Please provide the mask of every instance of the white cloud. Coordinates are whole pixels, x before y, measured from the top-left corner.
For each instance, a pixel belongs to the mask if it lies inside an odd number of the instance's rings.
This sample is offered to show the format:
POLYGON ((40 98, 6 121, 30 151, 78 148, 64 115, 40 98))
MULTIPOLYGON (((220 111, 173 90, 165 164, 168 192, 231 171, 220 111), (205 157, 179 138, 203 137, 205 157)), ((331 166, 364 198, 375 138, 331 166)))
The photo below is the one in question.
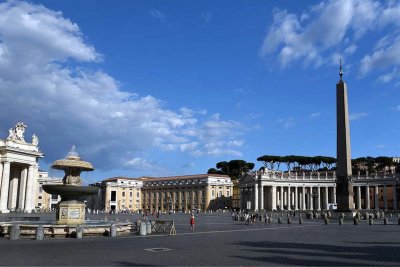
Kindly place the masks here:
POLYGON ((314 112, 316 113, 312 113, 308 116, 311 118, 319 117, 321 114, 321 112, 314 112))
POLYGON ((396 77, 400 74, 399 73, 397 69, 397 67, 395 67, 392 72, 384 74, 380 76, 379 75, 378 81, 383 83, 387 83, 391 81, 396 77))
POLYGON ((282 125, 285 129, 293 127, 295 124, 295 119, 292 117, 287 117, 289 118, 284 118, 278 119, 278 123, 282 125))
POLYGON ((166 18, 166 15, 164 13, 157 9, 151 9, 150 12, 150 14, 153 18, 161 20, 163 22, 165 22, 166 18))
POLYGON ((360 113, 358 113, 350 114, 349 119, 352 120, 358 120, 363 118, 369 115, 368 113, 364 112, 360 113))
POLYGON ((126 162, 126 165, 129 167, 133 167, 134 169, 141 170, 147 170, 153 168, 153 165, 144 159, 142 158, 136 157, 138 158, 134 158, 126 162))
POLYGON ((397 111, 400 111, 400 106, 399 104, 396 108, 397 111))
MULTIPOLYGON (((372 0, 327 0, 313 6, 299 15, 284 10, 274 9, 273 14, 273 21, 268 31, 261 48, 261 56, 269 60, 278 60, 282 68, 286 67, 296 62, 301 62, 305 66, 311 65, 318 67, 324 64, 337 64, 337 59, 344 55, 349 58, 356 57, 357 48, 364 45, 362 38, 369 34, 366 38, 370 38, 372 42, 383 32, 391 32, 386 36, 380 38, 370 52, 359 57, 357 64, 359 68, 358 72, 362 76, 368 74, 373 69, 379 72, 385 71, 386 68, 400 66, 400 35, 397 29, 400 25, 400 4, 397 0, 384 2, 372 0)), ((380 76, 379 80, 385 82, 390 81, 389 73, 380 76)))
MULTIPOLYGON (((152 96, 142 96, 121 90, 119 82, 105 72, 92 68, 79 66, 79 62, 101 63, 102 57, 92 45, 86 43, 78 25, 63 17, 61 13, 52 11, 44 7, 23 2, 11 2, 0 3, 0 105, 5 112, 0 112, 0 127, 1 139, 6 137, 8 128, 13 126, 18 121, 23 121, 28 124, 28 130, 34 131, 39 135, 41 148, 46 154, 46 162, 65 156, 66 152, 74 143, 81 155, 93 162, 96 167, 101 169, 124 168, 142 169, 155 167, 152 163, 139 155, 149 150, 178 151, 198 156, 212 153, 204 146, 210 141, 233 140, 244 131, 238 122, 221 120, 219 114, 209 118, 202 118, 206 110, 194 111, 186 106, 177 111, 170 110, 163 106, 162 101, 152 96)), ((237 151, 225 151, 223 144, 214 148, 226 153, 240 153, 237 151)), ((162 13, 153 12, 157 16, 162 17, 162 13)))

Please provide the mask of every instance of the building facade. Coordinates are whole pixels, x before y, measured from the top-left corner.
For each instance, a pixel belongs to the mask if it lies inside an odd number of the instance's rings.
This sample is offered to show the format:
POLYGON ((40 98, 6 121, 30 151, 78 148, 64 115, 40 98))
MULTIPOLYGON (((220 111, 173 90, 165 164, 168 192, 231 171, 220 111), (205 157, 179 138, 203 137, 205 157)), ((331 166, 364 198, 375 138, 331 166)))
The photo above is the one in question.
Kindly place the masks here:
POLYGON ((48 184, 62 184, 62 178, 56 177, 58 178, 50 177, 48 176, 48 172, 42 171, 39 170, 38 174, 37 183, 38 183, 36 195, 37 197, 35 203, 35 209, 39 211, 50 211, 55 209, 59 201, 61 201, 61 197, 59 195, 55 195, 49 194, 42 189, 42 186, 48 184))
MULTIPOLYGON (((305 173, 291 172, 287 173, 267 171, 265 172, 257 172, 248 174, 242 178, 240 183, 241 197, 241 208, 249 210, 327 210, 333 208, 336 203, 336 172, 311 172, 305 173)), ((360 210, 397 210, 399 206, 399 194, 400 188, 398 183, 400 176, 394 172, 390 173, 379 173, 352 176, 354 205, 353 209, 360 210)))
POLYGON ((181 211, 200 210, 204 211, 208 210, 227 209, 231 209, 231 200, 233 192, 233 185, 231 179, 225 175, 217 175, 201 174, 199 175, 176 176, 170 177, 151 177, 129 178, 118 177, 106 179, 93 185, 100 188, 100 192, 96 200, 92 200, 90 206, 94 209, 110 211, 112 210, 119 211, 129 210, 130 211, 139 211, 139 210, 152 212, 161 211, 181 211))
POLYGON ((19 121, 14 128, 9 129, 9 136, 5 139, 0 139, 0 212, 5 213, 16 210, 24 210, 31 213, 34 210, 37 190, 38 166, 38 160, 43 157, 43 153, 38 149, 38 138, 34 133, 31 143, 26 142, 24 138, 24 133, 27 126, 19 121))

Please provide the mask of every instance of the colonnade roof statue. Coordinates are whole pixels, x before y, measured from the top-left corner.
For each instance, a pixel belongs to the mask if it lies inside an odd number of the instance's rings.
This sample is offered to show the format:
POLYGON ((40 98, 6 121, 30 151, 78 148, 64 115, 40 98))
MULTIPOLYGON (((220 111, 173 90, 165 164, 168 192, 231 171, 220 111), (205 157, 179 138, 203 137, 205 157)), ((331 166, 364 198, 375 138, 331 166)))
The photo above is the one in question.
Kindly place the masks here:
POLYGON ((2 142, 6 146, 5 142, 9 146, 19 147, 23 149, 32 150, 38 150, 34 148, 37 148, 39 143, 39 139, 37 135, 35 134, 32 135, 31 143, 26 142, 25 139, 24 134, 27 127, 27 125, 26 124, 22 122, 18 122, 15 126, 14 128, 10 128, 8 131, 8 137, 2 140, 0 138, 0 146, 2 142), (23 145, 21 146, 15 146, 17 145, 23 145))

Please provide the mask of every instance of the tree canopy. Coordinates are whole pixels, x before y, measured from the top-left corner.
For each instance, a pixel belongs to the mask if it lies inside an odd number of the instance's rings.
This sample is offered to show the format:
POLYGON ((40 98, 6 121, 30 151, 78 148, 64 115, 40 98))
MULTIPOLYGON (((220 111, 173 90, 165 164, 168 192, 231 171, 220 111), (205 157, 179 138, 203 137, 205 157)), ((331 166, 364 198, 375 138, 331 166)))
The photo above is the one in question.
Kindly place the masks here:
POLYGON ((219 162, 216 164, 216 168, 210 168, 207 173, 210 174, 223 174, 227 175, 233 179, 238 179, 242 172, 246 172, 253 169, 255 165, 254 163, 243 161, 245 160, 232 160, 228 162, 226 161, 219 162))

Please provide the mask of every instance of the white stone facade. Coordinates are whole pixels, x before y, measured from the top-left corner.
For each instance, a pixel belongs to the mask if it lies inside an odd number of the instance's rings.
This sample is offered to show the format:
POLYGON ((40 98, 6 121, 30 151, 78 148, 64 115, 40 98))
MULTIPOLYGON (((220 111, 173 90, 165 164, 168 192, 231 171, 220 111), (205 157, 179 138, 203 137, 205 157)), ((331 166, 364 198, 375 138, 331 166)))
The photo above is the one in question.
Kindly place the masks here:
MULTIPOLYGON (((241 209, 254 210, 326 210, 331 209, 336 202, 336 172, 312 172, 304 173, 293 172, 287 173, 267 172, 265 173, 259 172, 248 174, 240 180, 241 200, 241 209)), ((398 199, 398 182, 400 175, 393 173, 385 173, 375 174, 364 175, 353 175, 352 178, 354 194, 354 209, 361 210, 383 209, 384 210, 397 210, 399 202, 398 199)))
POLYGON ((38 166, 38 160, 43 157, 43 153, 39 150, 38 145, 39 141, 36 135, 33 135, 31 143, 27 143, 24 138, 24 133, 27 125, 19 122, 15 127, 9 130, 9 136, 5 139, 0 139, 0 211, 3 213, 7 213, 14 210, 24 210, 30 213, 35 207, 35 203, 37 188, 38 166))

